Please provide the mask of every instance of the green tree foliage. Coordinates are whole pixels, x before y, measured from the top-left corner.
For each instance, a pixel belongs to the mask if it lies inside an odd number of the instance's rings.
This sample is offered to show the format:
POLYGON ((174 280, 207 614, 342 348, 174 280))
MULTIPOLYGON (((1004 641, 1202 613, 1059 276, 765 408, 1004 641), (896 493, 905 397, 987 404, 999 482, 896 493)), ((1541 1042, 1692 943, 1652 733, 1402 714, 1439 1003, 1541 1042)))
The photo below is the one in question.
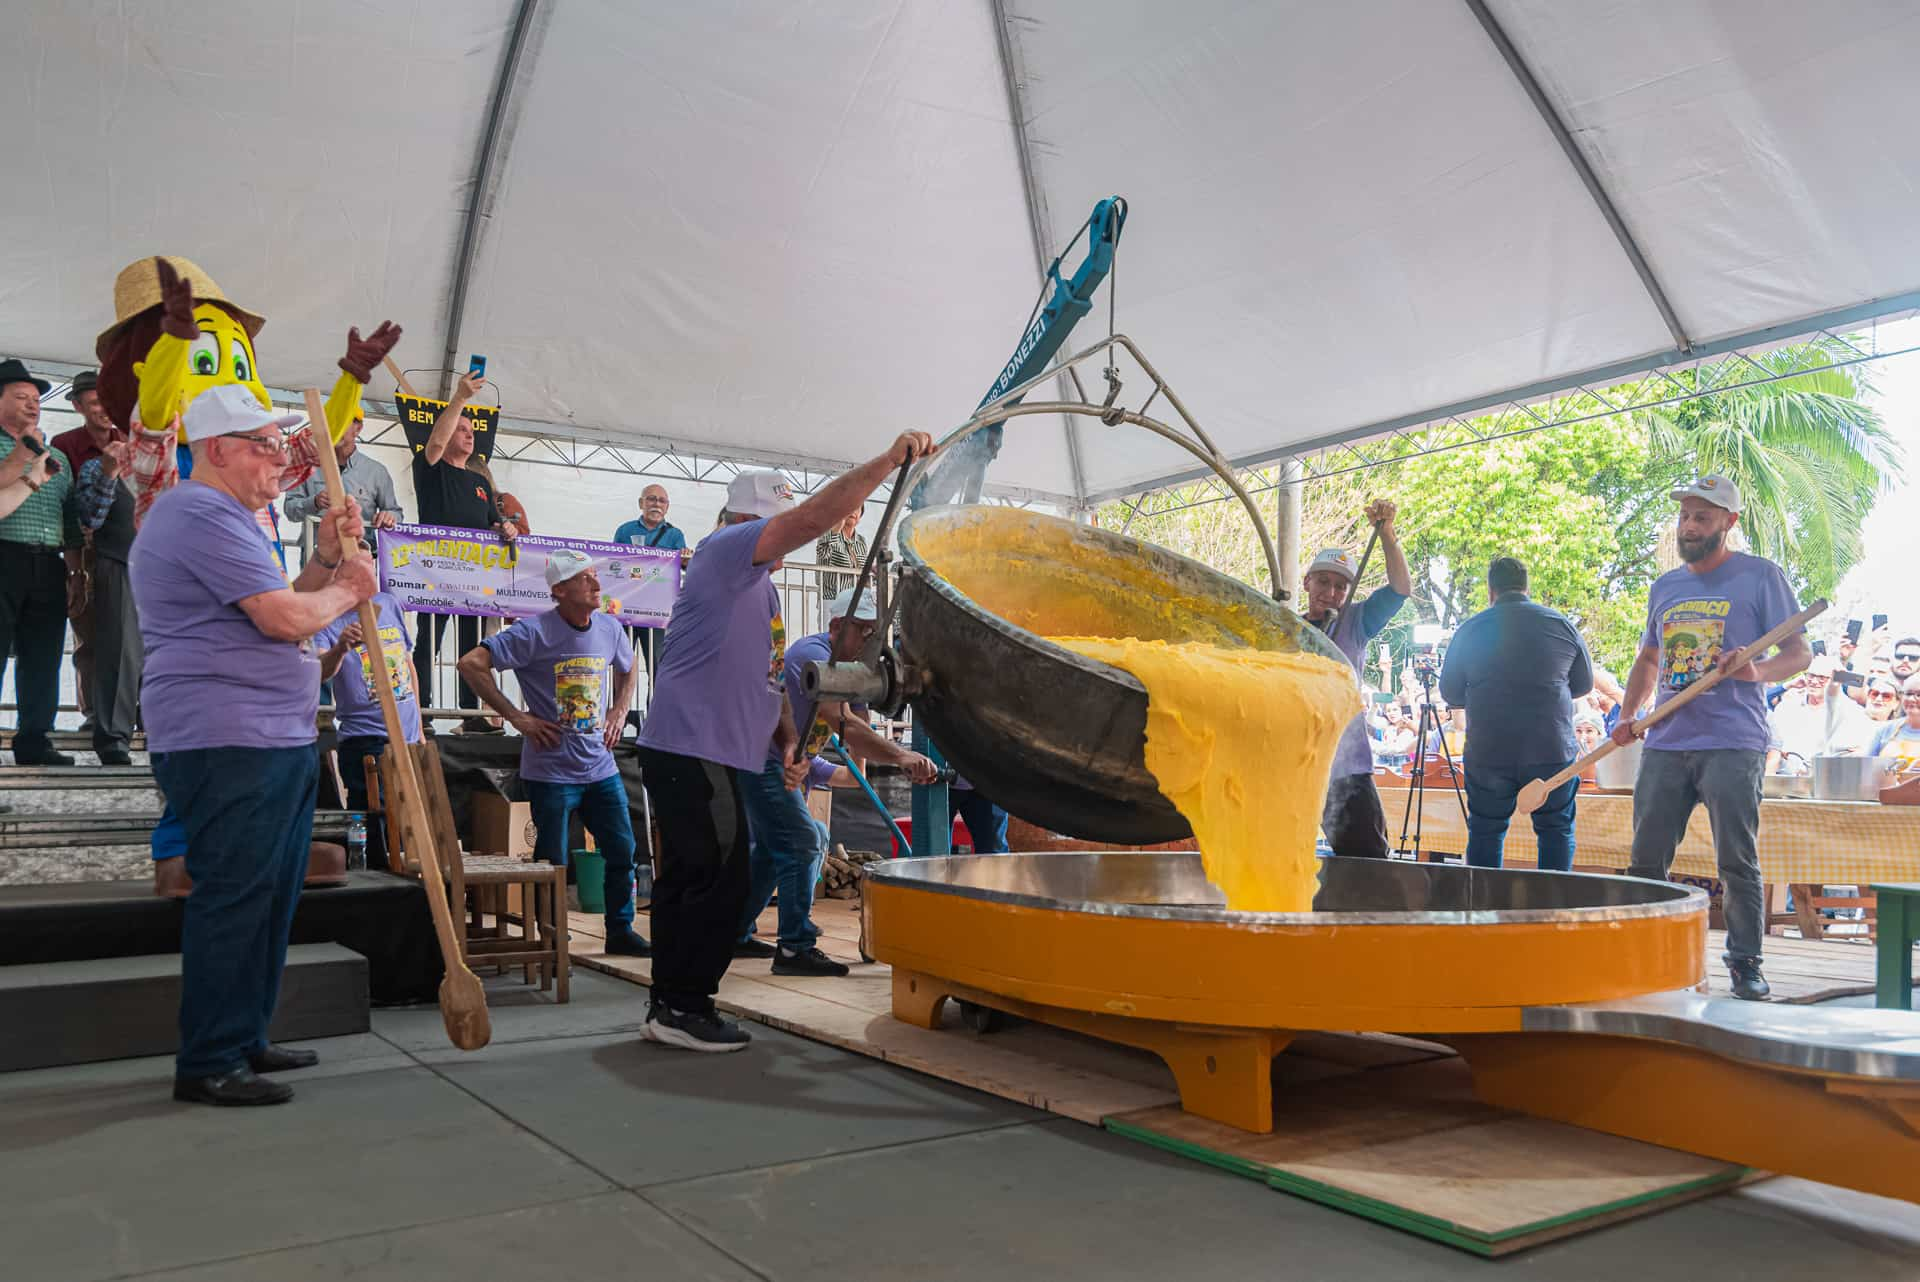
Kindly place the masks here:
MULTIPOLYGON (((1696 472, 1720 472, 1735 479, 1747 499, 1741 525, 1751 549, 1782 563, 1803 595, 1828 595, 1861 555, 1861 527, 1873 503, 1899 474, 1904 461, 1863 395, 1868 389, 1855 368, 1817 370, 1835 359, 1834 349, 1812 344, 1780 348, 1754 360, 1781 380, 1741 387, 1742 377, 1722 378, 1729 389, 1653 411, 1595 419, 1572 427, 1500 439, 1309 482, 1303 489, 1302 557, 1324 546, 1363 547, 1362 509, 1370 495, 1393 496, 1400 504, 1399 524, 1415 582, 1415 601, 1383 639, 1400 656, 1416 619, 1456 624, 1484 606, 1485 567, 1496 556, 1517 555, 1529 566, 1534 596, 1579 621, 1599 662, 1622 671, 1638 650, 1650 582, 1672 564, 1670 490, 1696 472)), ((1214 501, 1217 491, 1200 484, 1152 496, 1136 514, 1115 503, 1096 514, 1101 524, 1171 548, 1264 588, 1268 575, 1253 527, 1238 501, 1214 501)), ((1363 593, 1385 581, 1377 554, 1359 588, 1363 593)), ((1697 387, 1693 370, 1675 372, 1675 381, 1697 387)), ((1271 492, 1260 498, 1271 522, 1271 492)))

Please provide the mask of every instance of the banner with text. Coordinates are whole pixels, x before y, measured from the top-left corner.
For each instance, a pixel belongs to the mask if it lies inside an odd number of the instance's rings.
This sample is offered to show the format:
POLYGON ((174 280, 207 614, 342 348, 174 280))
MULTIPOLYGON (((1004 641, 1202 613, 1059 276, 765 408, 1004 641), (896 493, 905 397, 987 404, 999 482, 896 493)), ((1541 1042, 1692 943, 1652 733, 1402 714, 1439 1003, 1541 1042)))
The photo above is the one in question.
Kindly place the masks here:
POLYGON ((378 554, 381 588, 393 595, 404 610, 427 613, 517 618, 542 613, 553 605, 544 575, 549 553, 565 547, 593 559, 602 592, 601 610, 632 626, 666 627, 678 589, 681 569, 679 551, 593 541, 522 535, 511 546, 493 532, 424 525, 402 525, 378 532, 378 554))
MULTIPOLYGON (((414 455, 423 454, 438 414, 448 406, 448 401, 396 392, 395 399, 402 427, 414 455)), ((474 457, 488 464, 493 449, 500 410, 498 406, 467 405, 466 412, 474 428, 474 457)))

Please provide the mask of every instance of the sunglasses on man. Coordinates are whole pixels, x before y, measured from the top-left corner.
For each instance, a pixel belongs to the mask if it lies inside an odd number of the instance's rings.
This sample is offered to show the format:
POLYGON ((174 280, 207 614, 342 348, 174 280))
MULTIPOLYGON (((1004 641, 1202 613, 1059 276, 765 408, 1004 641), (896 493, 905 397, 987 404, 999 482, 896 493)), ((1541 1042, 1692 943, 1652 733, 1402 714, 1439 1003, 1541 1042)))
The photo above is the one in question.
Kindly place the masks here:
POLYGON ((1896 650, 1893 655, 1896 660, 1909 662, 1920 663, 1920 651, 1912 650, 1896 650))

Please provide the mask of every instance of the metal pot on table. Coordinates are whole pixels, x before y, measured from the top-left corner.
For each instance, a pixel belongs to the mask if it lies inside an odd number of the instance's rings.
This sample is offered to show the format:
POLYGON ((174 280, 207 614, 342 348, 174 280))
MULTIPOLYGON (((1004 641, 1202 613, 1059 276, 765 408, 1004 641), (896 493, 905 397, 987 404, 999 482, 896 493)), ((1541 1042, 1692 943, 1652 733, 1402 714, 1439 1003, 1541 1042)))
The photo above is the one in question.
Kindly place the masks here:
POLYGON ((1629 745, 1618 748, 1594 764, 1595 782, 1600 789, 1631 792, 1634 788, 1642 758, 1643 740, 1636 739, 1629 745))
POLYGON ((1815 799, 1835 801, 1878 801, 1881 788, 1888 782, 1889 769, 1894 763, 1894 758, 1853 756, 1820 756, 1813 759, 1812 782, 1815 799))

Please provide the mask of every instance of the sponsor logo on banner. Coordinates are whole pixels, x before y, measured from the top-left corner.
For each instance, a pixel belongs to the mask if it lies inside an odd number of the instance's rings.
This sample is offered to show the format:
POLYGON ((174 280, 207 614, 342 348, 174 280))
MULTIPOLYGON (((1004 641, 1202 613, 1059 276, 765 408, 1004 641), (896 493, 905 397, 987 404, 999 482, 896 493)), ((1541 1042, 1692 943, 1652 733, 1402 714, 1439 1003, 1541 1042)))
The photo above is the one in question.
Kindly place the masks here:
POLYGON ((516 618, 543 613, 553 605, 544 577, 549 554, 564 548, 579 552, 594 560, 602 590, 602 610, 631 626, 666 627, 679 586, 681 570, 679 551, 592 541, 525 535, 508 544, 492 532, 424 525, 401 525, 377 533, 381 588, 394 595, 402 609, 418 612, 516 618))

